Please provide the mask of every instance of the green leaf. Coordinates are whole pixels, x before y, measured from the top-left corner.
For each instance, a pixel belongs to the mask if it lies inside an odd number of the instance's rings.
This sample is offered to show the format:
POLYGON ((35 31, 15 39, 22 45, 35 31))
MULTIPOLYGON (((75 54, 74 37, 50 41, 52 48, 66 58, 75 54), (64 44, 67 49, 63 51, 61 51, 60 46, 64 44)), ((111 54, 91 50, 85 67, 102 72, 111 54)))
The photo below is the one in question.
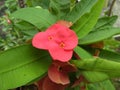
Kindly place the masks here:
POLYGON ((20 46, 6 51, 0 54, 0 70, 1 68, 0 73, 0 89, 10 89, 18 87, 26 84, 34 80, 39 77, 43 76, 47 71, 48 68, 51 63, 51 59, 49 55, 46 51, 39 50, 34 48, 30 45, 22 45, 24 46, 20 46))
POLYGON ((21 32, 24 33, 27 37, 28 35, 29 39, 32 39, 35 34, 38 33, 38 30, 34 29, 32 30, 26 30, 21 32))
POLYGON ((29 7, 33 7, 37 6, 41 4, 42 0, 27 0, 25 1, 27 6, 29 7))
POLYGON ((70 61, 74 64, 80 69, 91 71, 94 71, 106 73, 109 77, 120 77, 120 71, 119 73, 120 69, 120 63, 108 60, 99 58, 95 58, 91 59, 86 59, 80 60, 76 60, 70 61))
POLYGON ((20 21, 20 22, 14 24, 15 26, 16 27, 20 29, 21 30, 29 30, 27 31, 35 29, 36 27, 29 23, 24 21, 20 21))
POLYGON ((93 29, 93 31, 96 30, 100 30, 100 29, 113 26, 113 25, 116 21, 118 17, 117 16, 105 17, 107 16, 100 18, 96 24, 93 29))
POLYGON ((115 88, 112 83, 108 80, 104 80, 106 81, 96 83, 88 84, 87 85, 87 90, 115 90, 115 88))
POLYGON ((97 0, 99 1, 95 4, 90 13, 87 13, 80 18, 73 26, 72 29, 75 30, 76 34, 77 33, 79 39, 83 38, 83 37, 89 33, 93 28, 95 24, 96 24, 100 14, 101 14, 101 13, 104 3, 105 0, 97 0))
POLYGON ((89 44, 94 43, 100 41, 101 41, 110 37, 116 34, 120 33, 120 28, 110 27, 109 27, 102 29, 93 31, 88 34, 88 35, 83 38, 79 40, 79 44, 89 44))
MULTIPOLYGON (((106 74, 101 72, 89 71, 79 71, 83 73, 82 74, 86 79, 87 80, 90 82, 96 82, 105 80, 109 78, 110 77, 106 74), (96 76, 96 77, 95 78, 95 76, 96 76)), ((75 51, 77 55, 80 55, 78 56, 82 59, 89 59, 93 57, 92 55, 91 55, 86 51, 78 46, 73 50, 75 51)))
POLYGON ((70 11, 74 8, 76 4, 76 0, 69 0, 71 1, 70 6, 70 11))
MULTIPOLYGON (((40 4, 43 8, 47 8, 48 9, 49 8, 50 0, 42 0, 41 4, 40 4)), ((35 1, 34 0, 34 2, 35 2, 35 1)))
POLYGON ((92 58, 92 57, 88 52, 81 48, 82 47, 77 46, 74 50, 76 53, 81 59, 92 58))
POLYGON ((39 30, 33 25, 29 23, 24 21, 20 21, 20 22, 14 24, 15 29, 19 30, 25 35, 27 36, 25 38, 29 40, 30 39, 32 39, 35 34, 39 32, 39 30))
POLYGON ((65 16, 65 20, 70 21, 73 23, 74 23, 78 20, 79 20, 80 17, 86 13, 90 12, 91 9, 95 4, 98 0, 82 0, 78 3, 77 3, 70 13, 67 14, 67 16, 65 16))
POLYGON ((44 8, 48 9, 49 7, 50 0, 25 0, 27 7, 33 7, 38 6, 36 7, 41 6, 43 8, 44 8))
POLYGON ((82 75, 84 75, 84 76, 88 82, 93 82, 91 83, 98 82, 99 82, 109 79, 109 76, 105 73, 101 72, 89 71, 82 71, 82 75))
POLYGON ((100 50, 100 52, 99 57, 102 58, 109 60, 116 61, 116 62, 120 62, 120 54, 112 51, 104 50, 100 50))
POLYGON ((59 18, 57 19, 62 19, 70 10, 70 0, 50 0, 50 11, 55 15, 59 18))
POLYGON ((56 17, 51 14, 48 10, 40 8, 22 8, 24 9, 20 9, 13 13, 11 16, 12 17, 26 21, 34 25, 38 28, 41 29, 45 29, 51 25, 56 22, 56 17))

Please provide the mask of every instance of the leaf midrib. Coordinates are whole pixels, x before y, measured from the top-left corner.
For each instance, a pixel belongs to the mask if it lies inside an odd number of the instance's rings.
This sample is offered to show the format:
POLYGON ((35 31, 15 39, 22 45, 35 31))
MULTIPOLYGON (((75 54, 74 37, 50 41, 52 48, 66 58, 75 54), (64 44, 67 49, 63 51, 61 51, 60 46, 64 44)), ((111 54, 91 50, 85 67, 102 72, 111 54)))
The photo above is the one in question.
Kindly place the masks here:
POLYGON ((13 68, 8 69, 7 67, 7 70, 4 70, 0 72, 0 74, 8 72, 12 70, 14 70, 21 67, 26 66, 28 64, 29 65, 31 63, 36 62, 41 58, 45 57, 47 55, 43 55, 42 57, 35 58, 35 59, 28 62, 28 61, 23 64, 17 65, 13 68))

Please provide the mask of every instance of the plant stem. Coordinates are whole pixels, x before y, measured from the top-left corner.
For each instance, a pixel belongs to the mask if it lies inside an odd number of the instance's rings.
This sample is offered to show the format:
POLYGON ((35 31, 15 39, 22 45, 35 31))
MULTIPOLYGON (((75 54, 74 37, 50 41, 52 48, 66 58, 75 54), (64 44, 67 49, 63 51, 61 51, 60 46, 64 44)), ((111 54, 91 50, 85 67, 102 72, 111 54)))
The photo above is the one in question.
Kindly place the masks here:
POLYGON ((110 6, 110 9, 108 11, 108 16, 111 16, 112 11, 114 4, 116 0, 113 0, 110 6))

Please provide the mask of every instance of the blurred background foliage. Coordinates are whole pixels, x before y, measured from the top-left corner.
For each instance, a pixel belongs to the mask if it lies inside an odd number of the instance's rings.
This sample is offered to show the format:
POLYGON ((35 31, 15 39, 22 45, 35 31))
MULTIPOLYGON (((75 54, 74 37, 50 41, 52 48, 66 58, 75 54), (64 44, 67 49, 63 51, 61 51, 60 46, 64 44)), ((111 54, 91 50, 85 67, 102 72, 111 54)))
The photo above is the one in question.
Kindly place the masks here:
MULTIPOLYGON (((39 29, 34 26, 31 25, 31 24, 24 21, 16 21, 9 17, 11 13, 21 8, 30 7, 34 7, 41 8, 41 6, 45 8, 48 8, 49 2, 47 2, 46 4, 46 0, 0 0, 0 52, 1 52, 10 48, 21 45, 22 44, 24 44, 24 42, 29 42, 29 41, 31 37, 31 33, 33 34, 39 31, 39 29), (45 3, 44 5, 41 5, 41 2, 45 3), (28 28, 31 32, 27 32, 28 28)), ((112 37, 108 39, 104 40, 104 48, 111 51, 115 51, 120 53, 120 35, 118 35, 113 37, 112 37)), ((102 16, 103 15, 108 15, 115 14, 112 12, 112 8, 114 7, 114 4, 116 0, 106 0, 105 8, 104 8, 102 16)), ((118 90, 120 90, 120 79, 113 79, 113 81, 117 89, 118 90)), ((34 86, 31 86, 27 87, 25 85, 23 90, 34 90, 32 89, 36 87, 33 85, 34 86), (28 89, 25 88, 30 88, 28 89)), ((77 3, 77 2, 78 1, 74 2, 77 3)), ((74 8, 74 5, 73 6, 74 8)))

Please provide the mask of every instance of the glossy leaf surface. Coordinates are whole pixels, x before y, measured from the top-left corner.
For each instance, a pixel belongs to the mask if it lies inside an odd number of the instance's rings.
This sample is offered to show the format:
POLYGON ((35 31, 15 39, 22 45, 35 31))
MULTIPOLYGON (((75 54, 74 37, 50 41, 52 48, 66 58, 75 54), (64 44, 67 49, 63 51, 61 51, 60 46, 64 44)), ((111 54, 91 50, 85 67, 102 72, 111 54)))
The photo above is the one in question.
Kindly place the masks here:
POLYGON ((22 45, 24 46, 20 46, 6 51, 0 54, 0 69, 1 67, 0 74, 0 89, 9 89, 18 87, 26 84, 34 80, 34 79, 39 77, 46 73, 49 66, 51 62, 51 59, 49 55, 46 51, 39 50, 34 48, 30 45, 22 45))
POLYGON ((14 18, 26 21, 34 25, 39 29, 43 29, 41 30, 45 29, 51 25, 56 22, 56 17, 51 14, 47 9, 37 8, 23 8, 25 9, 20 9, 14 12, 11 16, 11 17, 15 17, 14 18))

